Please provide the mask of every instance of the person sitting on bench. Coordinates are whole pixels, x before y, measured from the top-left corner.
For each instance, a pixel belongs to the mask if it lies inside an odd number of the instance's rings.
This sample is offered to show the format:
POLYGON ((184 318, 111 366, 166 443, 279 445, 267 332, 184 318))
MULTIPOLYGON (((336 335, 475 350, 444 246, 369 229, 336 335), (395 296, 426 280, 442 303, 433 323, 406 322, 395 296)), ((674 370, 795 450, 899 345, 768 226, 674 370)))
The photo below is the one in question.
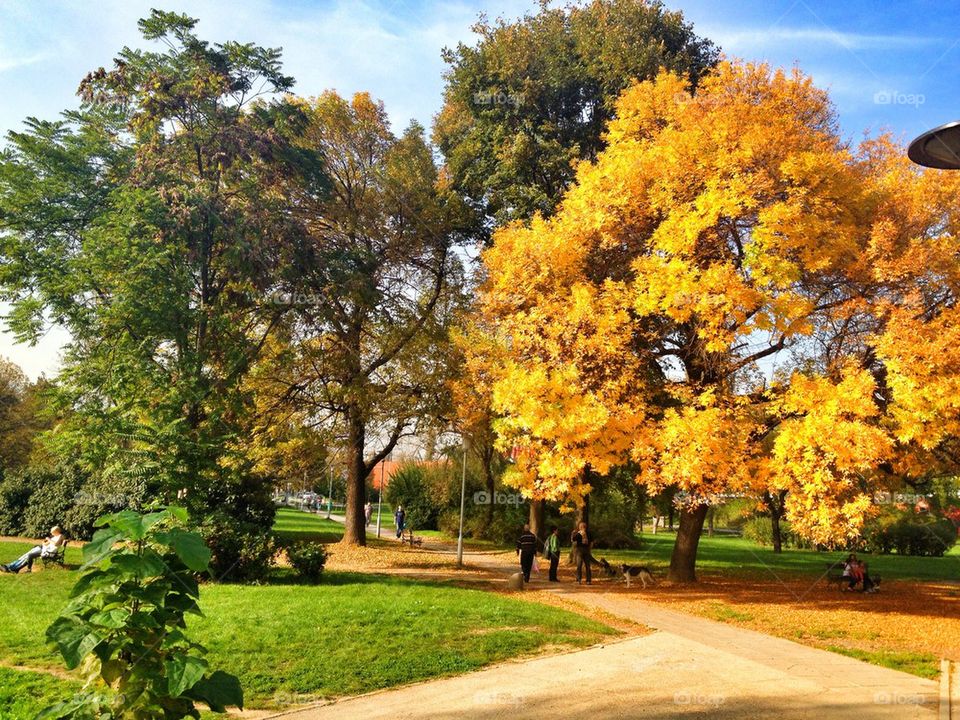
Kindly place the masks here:
POLYGON ((0 571, 14 573, 18 573, 25 565, 30 572, 34 562, 37 558, 55 556, 59 550, 65 539, 60 526, 55 526, 50 531, 51 535, 39 545, 32 548, 15 561, 7 565, 0 565, 0 571))

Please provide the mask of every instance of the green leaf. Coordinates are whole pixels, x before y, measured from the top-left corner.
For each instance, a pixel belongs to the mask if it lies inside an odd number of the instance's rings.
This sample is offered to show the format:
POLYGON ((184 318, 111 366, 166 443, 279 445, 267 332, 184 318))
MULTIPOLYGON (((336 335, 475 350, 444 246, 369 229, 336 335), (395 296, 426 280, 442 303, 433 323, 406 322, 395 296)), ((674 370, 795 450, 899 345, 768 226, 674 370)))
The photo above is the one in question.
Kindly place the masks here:
POLYGON ((136 541, 142 540, 145 534, 144 517, 133 510, 127 509, 101 519, 102 523, 115 532, 122 535, 131 540, 136 541))
POLYGON ((171 697, 179 697, 195 685, 202 678, 208 667, 207 662, 201 658, 184 655, 176 655, 164 663, 168 682, 168 691, 171 697))
POLYGON ((100 672, 101 676, 107 684, 112 686, 122 675, 127 665, 122 661, 118 659, 112 659, 102 663, 100 672))
POLYGON ((215 712, 226 712, 226 707, 236 707, 243 710, 243 691, 238 678, 230 674, 218 670, 197 682, 187 694, 190 698, 204 702, 215 712))
POLYGON ((102 570, 91 570, 84 573, 76 583, 70 593, 70 597, 74 598, 86 592, 95 586, 113 582, 114 576, 102 570))
POLYGON ((171 534, 171 543, 178 557, 191 570, 199 572, 208 570, 211 553, 201 537, 195 533, 174 530, 171 534))
POLYGON ((166 512, 180 522, 185 524, 188 520, 188 513, 186 509, 180 506, 169 506, 166 510, 166 512))
POLYGON ((83 547, 83 557, 86 565, 90 565, 98 562, 108 555, 114 544, 120 539, 120 534, 109 528, 105 528, 97 531, 90 542, 83 547))
POLYGON ((113 629, 123 627, 129 616, 128 611, 121 609, 112 609, 94 614, 89 620, 91 624, 113 629))
POLYGON ((66 664, 68 669, 74 669, 79 666, 85 656, 91 652, 101 640, 87 625, 73 618, 65 617, 59 617, 46 629, 46 636, 48 640, 56 645, 66 664))

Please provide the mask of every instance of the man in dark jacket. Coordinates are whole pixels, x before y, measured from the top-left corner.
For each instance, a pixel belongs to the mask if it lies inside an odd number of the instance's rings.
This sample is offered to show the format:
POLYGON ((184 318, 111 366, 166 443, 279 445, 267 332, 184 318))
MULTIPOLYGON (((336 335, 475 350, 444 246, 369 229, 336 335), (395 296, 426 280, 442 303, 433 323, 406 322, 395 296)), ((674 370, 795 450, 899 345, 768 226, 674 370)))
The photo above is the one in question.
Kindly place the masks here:
POLYGON ((531 570, 537 547, 537 538, 530 530, 530 524, 525 524, 516 546, 520 561, 521 569, 525 582, 529 582, 531 570))

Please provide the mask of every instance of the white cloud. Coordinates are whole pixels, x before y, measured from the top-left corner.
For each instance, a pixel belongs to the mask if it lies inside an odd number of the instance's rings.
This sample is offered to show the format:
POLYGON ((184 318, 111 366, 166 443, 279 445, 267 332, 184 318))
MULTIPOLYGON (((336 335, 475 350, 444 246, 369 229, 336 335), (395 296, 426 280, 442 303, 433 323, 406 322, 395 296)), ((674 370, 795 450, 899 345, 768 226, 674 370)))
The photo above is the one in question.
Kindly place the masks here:
POLYGON ((917 36, 872 34, 863 34, 839 31, 827 28, 795 28, 777 27, 744 29, 736 28, 711 27, 705 24, 700 24, 696 27, 698 33, 711 39, 727 51, 736 50, 755 50, 781 47, 785 45, 820 45, 851 50, 870 50, 899 49, 923 46, 939 42, 937 38, 917 36))

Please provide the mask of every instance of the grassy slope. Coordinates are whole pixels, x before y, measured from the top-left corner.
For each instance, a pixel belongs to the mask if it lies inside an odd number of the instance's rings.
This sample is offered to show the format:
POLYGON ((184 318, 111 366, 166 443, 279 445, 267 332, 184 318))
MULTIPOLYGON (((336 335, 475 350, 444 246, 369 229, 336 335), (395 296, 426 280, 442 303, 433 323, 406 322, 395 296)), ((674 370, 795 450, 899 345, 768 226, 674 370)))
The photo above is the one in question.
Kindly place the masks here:
MULTIPOLYGON (((284 705, 324 697, 363 692, 426 678, 462 672, 554 645, 585 646, 615 631, 570 612, 487 593, 438 584, 375 576, 329 573, 318 586, 297 585, 287 576, 265 586, 204 585, 200 602, 207 616, 189 622, 197 630, 197 640, 209 647, 211 665, 239 674, 251 707, 284 705)), ((76 577, 75 572, 56 569, 28 574, 0 576, 0 664, 59 669, 60 661, 44 643, 44 630, 62 606, 76 577)), ((0 556, 15 555, 14 543, 0 543, 0 556)), ((3 720, 33 716, 9 712, 3 720)))

